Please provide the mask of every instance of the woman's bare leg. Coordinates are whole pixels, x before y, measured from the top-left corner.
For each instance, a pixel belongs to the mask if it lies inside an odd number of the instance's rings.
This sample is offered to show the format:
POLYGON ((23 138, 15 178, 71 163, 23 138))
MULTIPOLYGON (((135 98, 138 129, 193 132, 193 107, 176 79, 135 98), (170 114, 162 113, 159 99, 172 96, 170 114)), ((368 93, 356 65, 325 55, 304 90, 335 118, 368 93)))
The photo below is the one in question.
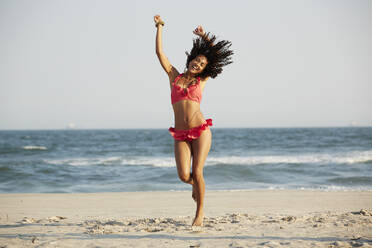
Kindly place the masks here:
POLYGON ((203 174, 203 170, 205 162, 211 146, 211 140, 212 136, 209 127, 207 130, 203 131, 200 137, 192 142, 193 161, 192 170, 193 181, 196 192, 197 206, 195 218, 192 225, 195 226, 202 226, 203 224, 204 213, 203 209, 204 205, 205 185, 203 174))
POLYGON ((191 168, 191 158, 192 152, 190 143, 186 141, 181 141, 175 140, 174 147, 175 158, 177 167, 178 175, 180 179, 181 180, 186 183, 193 185, 193 179, 190 172, 191 168))

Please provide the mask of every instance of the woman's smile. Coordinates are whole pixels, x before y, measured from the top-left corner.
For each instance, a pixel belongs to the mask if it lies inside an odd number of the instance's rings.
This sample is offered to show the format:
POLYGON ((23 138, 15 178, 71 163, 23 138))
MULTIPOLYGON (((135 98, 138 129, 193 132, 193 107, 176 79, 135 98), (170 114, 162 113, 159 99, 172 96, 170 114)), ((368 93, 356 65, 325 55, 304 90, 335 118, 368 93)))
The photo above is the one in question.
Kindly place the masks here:
POLYGON ((206 57, 203 55, 198 55, 197 57, 190 62, 189 67, 190 72, 197 74, 201 73, 204 69, 206 66, 208 62, 206 57))

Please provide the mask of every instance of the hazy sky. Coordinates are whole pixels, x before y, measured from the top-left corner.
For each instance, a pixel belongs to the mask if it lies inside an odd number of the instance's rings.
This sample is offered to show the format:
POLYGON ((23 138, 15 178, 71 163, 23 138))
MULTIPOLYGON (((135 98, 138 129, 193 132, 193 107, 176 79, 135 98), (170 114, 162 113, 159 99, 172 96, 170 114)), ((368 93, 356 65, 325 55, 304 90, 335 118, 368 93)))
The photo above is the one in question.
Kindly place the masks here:
POLYGON ((153 19, 154 14, 160 14, 165 22, 163 33, 163 49, 173 65, 180 71, 184 71, 186 58, 185 52, 191 49, 194 28, 199 24, 220 38, 230 40, 234 51, 233 62, 215 79, 209 80, 205 88, 201 107, 205 117, 214 119, 214 127, 293 127, 348 126, 352 123, 372 127, 372 0, 323 0, 301 1, 296 0, 216 1, 169 1, 53 0, 0 0, 0 129, 61 129, 73 122, 78 128, 167 128, 173 125, 173 113, 171 105, 168 78, 159 63, 155 53, 155 29, 153 19))

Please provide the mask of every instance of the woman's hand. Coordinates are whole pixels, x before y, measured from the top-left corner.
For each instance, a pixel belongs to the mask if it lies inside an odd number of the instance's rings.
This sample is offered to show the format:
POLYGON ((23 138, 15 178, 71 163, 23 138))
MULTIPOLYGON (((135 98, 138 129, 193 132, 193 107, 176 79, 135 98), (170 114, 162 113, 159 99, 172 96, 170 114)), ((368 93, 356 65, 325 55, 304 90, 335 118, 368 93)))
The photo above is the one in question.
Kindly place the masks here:
POLYGON ((205 32, 202 27, 202 26, 199 25, 193 32, 195 35, 202 36, 206 33, 205 32))
POLYGON ((158 26, 158 24, 164 25, 164 23, 161 18, 160 15, 155 15, 154 18, 155 26, 158 26))

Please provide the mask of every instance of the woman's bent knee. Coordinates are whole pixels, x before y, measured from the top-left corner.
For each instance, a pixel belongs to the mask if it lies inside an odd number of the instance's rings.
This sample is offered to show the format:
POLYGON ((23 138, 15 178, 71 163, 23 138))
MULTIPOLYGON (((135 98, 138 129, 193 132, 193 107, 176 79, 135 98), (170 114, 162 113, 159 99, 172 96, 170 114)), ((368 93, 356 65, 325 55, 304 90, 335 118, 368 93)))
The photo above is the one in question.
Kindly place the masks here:
POLYGON ((191 175, 189 174, 179 174, 179 176, 180 180, 186 183, 189 183, 191 179, 191 175))

